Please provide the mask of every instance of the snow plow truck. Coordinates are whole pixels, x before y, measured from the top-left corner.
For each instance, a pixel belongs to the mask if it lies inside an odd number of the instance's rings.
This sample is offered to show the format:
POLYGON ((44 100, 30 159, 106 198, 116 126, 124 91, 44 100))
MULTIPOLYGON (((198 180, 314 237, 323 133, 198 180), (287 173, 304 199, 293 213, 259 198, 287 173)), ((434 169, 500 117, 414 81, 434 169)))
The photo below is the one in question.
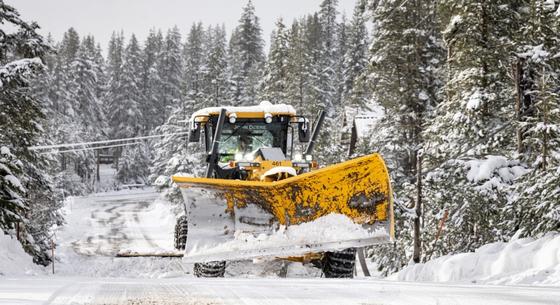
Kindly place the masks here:
POLYGON ((380 154, 371 154, 338 164, 320 167, 312 155, 325 115, 321 111, 312 123, 308 118, 297 115, 293 106, 264 103, 248 107, 219 107, 202 109, 193 114, 190 120, 189 141, 198 143, 205 151, 207 167, 205 177, 174 176, 173 181, 180 187, 184 201, 184 214, 178 218, 175 230, 175 247, 184 252, 183 261, 194 263, 194 274, 199 277, 223 277, 227 261, 255 259, 285 259, 313 264, 321 268, 325 277, 353 277, 356 248, 390 242, 394 235, 393 202, 389 174, 380 154))

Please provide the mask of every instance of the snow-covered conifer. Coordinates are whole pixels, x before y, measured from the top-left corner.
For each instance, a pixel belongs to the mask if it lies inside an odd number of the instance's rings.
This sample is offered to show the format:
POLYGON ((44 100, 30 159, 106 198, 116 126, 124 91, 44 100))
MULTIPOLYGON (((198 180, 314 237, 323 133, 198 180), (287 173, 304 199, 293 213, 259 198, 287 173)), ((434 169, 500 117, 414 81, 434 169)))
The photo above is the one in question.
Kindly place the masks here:
POLYGON ((45 68, 42 58, 50 49, 42 37, 36 32, 39 28, 37 24, 24 22, 14 8, 0 1, 0 23, 10 26, 14 29, 6 33, 4 28, 0 29, 0 44, 3 48, 0 52, 0 119, 0 189, 0 230, 13 234, 17 224, 20 229, 20 240, 25 250, 33 256, 36 263, 46 264, 51 260, 47 253, 49 231, 41 228, 49 228, 55 223, 61 222, 61 217, 58 211, 59 202, 53 192, 51 180, 45 169, 48 164, 48 159, 29 149, 29 146, 40 144, 40 136, 44 131, 42 125, 45 119, 42 104, 32 94, 30 81, 45 68))
POLYGON ((288 73, 288 66, 289 48, 288 32, 282 19, 281 18, 277 20, 276 25, 271 37, 271 44, 266 67, 266 73, 263 84, 263 99, 270 101, 273 103, 287 103, 288 73))
POLYGON ((232 35, 230 42, 229 57, 230 57, 229 64, 232 68, 230 78, 233 83, 230 89, 230 97, 234 98, 233 103, 241 105, 255 104, 257 101, 257 97, 260 81, 263 74, 263 66, 265 61, 264 48, 264 42, 262 38, 262 30, 260 26, 259 19, 255 13, 255 8, 251 0, 249 0, 247 4, 243 9, 242 15, 237 26, 232 35))
POLYGON ((223 25, 219 26, 217 25, 212 31, 209 48, 210 49, 207 67, 207 72, 205 81, 206 93, 206 97, 205 106, 218 106, 226 103, 227 85, 227 66, 226 31, 223 25))
POLYGON ((158 67, 157 69, 161 83, 161 87, 158 93, 159 99, 158 112, 161 118, 157 121, 165 122, 173 110, 182 103, 182 95, 181 84, 182 84, 184 68, 182 50, 181 35, 177 26, 168 31, 165 37, 161 52, 159 56, 158 67))

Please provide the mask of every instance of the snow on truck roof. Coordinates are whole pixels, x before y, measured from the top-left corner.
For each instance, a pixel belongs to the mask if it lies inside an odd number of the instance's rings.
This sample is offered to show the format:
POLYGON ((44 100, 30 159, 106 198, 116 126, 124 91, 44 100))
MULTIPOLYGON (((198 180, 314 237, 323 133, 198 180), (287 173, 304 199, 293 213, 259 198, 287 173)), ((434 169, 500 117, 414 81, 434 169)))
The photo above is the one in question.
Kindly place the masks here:
POLYGON ((263 117, 266 113, 270 113, 272 115, 283 115, 296 116, 296 111, 291 105, 281 104, 272 104, 267 101, 262 101, 259 105, 251 106, 228 106, 212 107, 206 108, 199 110, 192 114, 191 121, 193 121, 198 117, 206 117, 214 115, 219 115, 222 108, 226 109, 228 115, 236 112, 239 118, 239 114, 248 114, 252 117, 258 118, 263 117))

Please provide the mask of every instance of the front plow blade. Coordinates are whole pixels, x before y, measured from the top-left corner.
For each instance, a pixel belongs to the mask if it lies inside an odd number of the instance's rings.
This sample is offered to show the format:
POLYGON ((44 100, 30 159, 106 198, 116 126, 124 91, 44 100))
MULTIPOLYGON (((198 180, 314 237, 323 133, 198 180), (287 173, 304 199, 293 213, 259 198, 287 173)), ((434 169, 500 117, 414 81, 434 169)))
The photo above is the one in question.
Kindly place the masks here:
POLYGON ((180 187, 186 203, 188 219, 188 234, 184 260, 194 262, 246 259, 265 257, 285 257, 300 256, 311 253, 372 245, 391 241, 393 237, 393 210, 392 193, 388 173, 382 158, 377 153, 276 182, 245 181, 183 177, 172 177, 180 187))

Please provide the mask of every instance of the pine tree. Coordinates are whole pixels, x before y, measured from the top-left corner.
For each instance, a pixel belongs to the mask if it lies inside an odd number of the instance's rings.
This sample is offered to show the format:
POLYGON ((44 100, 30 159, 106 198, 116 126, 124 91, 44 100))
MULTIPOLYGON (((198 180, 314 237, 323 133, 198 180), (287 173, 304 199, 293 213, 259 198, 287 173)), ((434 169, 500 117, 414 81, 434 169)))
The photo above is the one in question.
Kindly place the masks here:
POLYGON ((302 114, 309 116, 316 115, 319 110, 324 108, 324 103, 322 102, 321 71, 322 38, 321 26, 318 13, 308 16, 300 21, 299 33, 291 42, 291 53, 290 57, 294 64, 295 72, 294 79, 296 83, 289 86, 289 88, 293 88, 299 99, 298 107, 302 114), (299 55, 294 52, 300 52, 299 55))
POLYGON ((125 147, 119 164, 119 168, 116 176, 117 180, 124 184, 148 184, 148 177, 150 173, 151 159, 150 149, 146 143, 142 143, 137 145, 125 147))
MULTIPOLYGON (((507 75, 509 66, 503 64, 505 54, 511 54, 513 50, 513 34, 516 26, 515 17, 519 8, 519 1, 496 1, 484 3, 478 1, 440 2, 440 14, 445 28, 443 35, 447 50, 447 80, 444 99, 438 106, 434 120, 424 134, 427 140, 427 163, 436 169, 428 176, 425 195, 431 206, 427 207, 436 219, 446 209, 449 213, 449 219, 446 225, 446 232, 437 246, 432 244, 435 255, 471 251, 484 244, 504 238, 499 226, 502 210, 506 201, 506 192, 503 186, 512 183, 502 174, 513 170, 515 162, 509 161, 513 147, 513 139, 500 128, 512 120, 511 83, 507 75), (483 175, 476 173, 482 163, 488 166, 488 172, 483 175)), ((430 227, 436 227, 435 222, 430 227)))
POLYGON ((184 83, 186 101, 189 106, 185 109, 186 113, 191 113, 197 109, 202 108, 205 99, 204 92, 205 87, 204 82, 207 72, 207 57, 205 36, 206 36, 202 23, 199 22, 192 25, 191 29, 187 37, 187 41, 184 47, 185 63, 184 83))
POLYGON ((157 141, 153 145, 153 157, 149 180, 157 187, 165 191, 168 198, 174 202, 180 202, 182 199, 180 195, 178 187, 172 181, 170 176, 177 175, 184 175, 201 176, 205 168, 204 159, 205 155, 202 148, 196 145, 196 143, 189 144, 184 135, 177 134, 188 130, 184 123, 184 115, 181 107, 177 107, 173 112, 166 123, 156 128, 155 132, 158 134, 165 134, 166 136, 157 141))
POLYGON ((123 63, 120 76, 117 84, 112 84, 115 89, 111 106, 109 110, 110 115, 109 119, 110 123, 112 137, 117 139, 122 138, 128 138, 140 135, 140 131, 145 129, 143 126, 145 120, 142 115, 140 104, 143 99, 140 88, 141 84, 142 61, 140 52, 140 48, 136 38, 133 34, 124 52, 123 63))
POLYGON ((521 83, 518 93, 517 119, 518 137, 518 152, 520 159, 528 164, 529 172, 517 181, 512 197, 506 208, 507 215, 504 228, 509 229, 511 234, 518 230, 523 230, 523 235, 532 236, 560 229, 560 205, 558 184, 560 180, 560 107, 558 88, 560 87, 559 62, 557 56, 560 52, 558 45, 560 41, 560 24, 554 12, 558 9, 553 2, 533 0, 530 4, 528 12, 523 11, 525 21, 519 32, 519 43, 516 66, 521 83))
POLYGON ((57 52, 60 54, 60 78, 57 83, 60 87, 58 92, 62 94, 57 99, 61 109, 62 114, 70 116, 74 116, 76 114, 75 103, 71 94, 72 88, 70 88, 71 84, 70 72, 74 61, 78 55, 78 53, 80 46, 80 39, 78 34, 74 28, 70 28, 64 35, 57 52))
POLYGON ((120 89, 119 88, 121 81, 123 65, 124 43, 124 38, 122 33, 116 33, 114 31, 109 42, 107 62, 106 70, 108 79, 106 95, 104 99, 105 103, 104 107, 107 119, 113 115, 113 110, 119 106, 115 104, 120 89))
POLYGON ((235 100, 231 101, 236 104, 243 105, 255 104, 257 101, 257 97, 260 80, 263 74, 263 66, 265 61, 264 52, 264 42, 262 38, 262 32, 258 18, 255 14, 255 9, 251 0, 249 0, 243 11, 239 24, 233 33, 230 42, 230 66, 232 67, 230 79, 233 81, 233 86, 229 87, 231 91, 230 96, 235 100))
POLYGON ((159 59, 158 66, 159 79, 160 79, 162 85, 158 94, 160 98, 159 109, 158 113, 160 114, 158 121, 165 122, 174 108, 182 104, 182 92, 181 87, 183 76, 183 62, 181 36, 179 29, 175 27, 167 32, 159 59))
MULTIPOLYGON (((72 117, 82 124, 84 129, 83 132, 89 134, 89 140, 94 139, 99 139, 103 137, 103 132, 105 119, 102 107, 102 103, 99 97, 103 85, 99 81, 102 76, 102 68, 100 64, 94 39, 90 36, 84 38, 74 60, 72 61, 69 73, 72 80, 69 82, 70 86, 70 94, 71 98, 74 103, 73 107, 76 111, 72 117)), ((85 140, 87 136, 83 135, 85 140)))
POLYGON ((216 26, 212 31, 211 39, 209 47, 210 51, 207 66, 208 73, 206 74, 205 85, 207 91, 206 96, 205 106, 217 106, 222 105, 226 102, 227 86, 227 68, 226 31, 224 25, 220 26, 216 26))
POLYGON ((48 160, 28 147, 40 144, 39 137, 43 131, 41 124, 45 118, 41 103, 32 96, 30 80, 45 68, 42 58, 50 49, 42 37, 36 32, 39 27, 34 23, 28 23, 19 18, 19 13, 12 7, 0 1, 0 23, 11 26, 13 31, 7 32, 0 28, 0 43, 3 47, 0 52, 0 128, 0 202, 0 229, 12 234, 17 222, 20 228, 20 240, 26 251, 34 256, 34 262, 47 265, 51 258, 47 254, 48 245, 47 239, 50 232, 41 228, 49 228, 56 223, 60 223, 62 218, 58 210, 59 204, 53 190, 49 175, 45 171, 48 160))
MULTIPOLYGON (((376 151, 381 152, 385 159, 392 177, 397 206, 395 210, 397 227, 401 228, 397 234, 396 244, 373 249, 374 258, 384 273, 393 272, 401 268, 410 258, 406 258, 406 253, 411 253, 412 238, 412 223, 416 215, 406 206, 413 206, 414 183, 417 172, 417 157, 425 141, 422 133, 429 120, 433 107, 438 103, 438 92, 441 86, 439 73, 443 59, 443 52, 436 19, 434 14, 435 6, 434 1, 409 1, 405 3, 399 2, 382 2, 371 8, 374 21, 370 60, 369 75, 359 75, 360 67, 355 71, 348 71, 348 80, 347 87, 354 96, 363 100, 353 101, 357 106, 363 103, 364 93, 384 109, 384 116, 376 125, 370 139, 365 144, 376 151)), ((358 4, 353 19, 349 50, 362 50, 363 44, 358 33, 364 31, 360 4, 358 4)), ((358 67, 362 66, 360 56, 353 58, 351 53, 346 59, 349 67, 358 67)))
MULTIPOLYGON (((336 67, 335 72, 337 76, 337 90, 336 95, 335 104, 344 107, 343 100, 344 93, 345 73, 345 58, 348 51, 349 44, 349 40, 350 24, 348 24, 347 19, 345 14, 343 14, 340 23, 338 23, 337 34, 338 39, 337 43, 338 47, 337 47, 335 55, 336 63, 336 67)), ((368 40, 367 33, 364 33, 363 39, 368 40)))
POLYGON ((263 86, 263 98, 273 103, 287 103, 288 73, 289 45, 288 32, 281 18, 276 22, 276 27, 271 37, 271 44, 263 86))
POLYGON ((61 44, 61 48, 59 52, 62 56, 67 67, 71 65, 71 64, 78 55, 78 53, 80 46, 80 40, 79 35, 75 29, 71 27, 63 36, 61 44))
POLYGON ((320 28, 321 32, 320 45, 321 46, 318 64, 318 69, 319 75, 317 86, 319 97, 319 106, 326 109, 329 115, 333 115, 337 111, 336 107, 340 106, 337 102, 338 85, 340 75, 337 74, 337 64, 336 55, 339 47, 337 41, 338 41, 337 34, 338 24, 336 20, 338 13, 337 8, 338 0, 323 0, 320 6, 319 17, 320 28))
POLYGON ((228 43, 227 56, 227 68, 226 72, 227 84, 227 98, 232 105, 237 104, 241 99, 242 89, 243 85, 242 64, 242 59, 240 55, 239 46, 237 43, 239 34, 239 30, 235 28, 232 33, 228 43))
POLYGON ((142 115, 145 119, 145 133, 146 133, 152 130, 157 126, 163 123, 161 112, 161 102, 160 95, 163 86, 159 71, 159 59, 161 55, 163 43, 163 37, 161 32, 152 29, 147 37, 142 54, 142 60, 143 66, 141 76, 141 85, 142 97, 143 99, 140 106, 141 108, 142 115))
POLYGON ((295 107, 301 112, 303 107, 304 99, 304 89, 306 82, 305 74, 306 68, 305 62, 306 50, 304 46, 304 33, 303 20, 295 20, 292 25, 288 34, 288 49, 287 72, 286 97, 288 103, 295 107))
POLYGON ((343 106, 348 106, 354 108, 363 109, 367 108, 367 104, 369 99, 369 94, 362 85, 358 84, 367 73, 368 57, 368 34, 366 26, 366 0, 361 0, 357 2, 352 19, 347 31, 347 41, 346 52, 342 54, 343 58, 342 77, 342 102, 343 106))

